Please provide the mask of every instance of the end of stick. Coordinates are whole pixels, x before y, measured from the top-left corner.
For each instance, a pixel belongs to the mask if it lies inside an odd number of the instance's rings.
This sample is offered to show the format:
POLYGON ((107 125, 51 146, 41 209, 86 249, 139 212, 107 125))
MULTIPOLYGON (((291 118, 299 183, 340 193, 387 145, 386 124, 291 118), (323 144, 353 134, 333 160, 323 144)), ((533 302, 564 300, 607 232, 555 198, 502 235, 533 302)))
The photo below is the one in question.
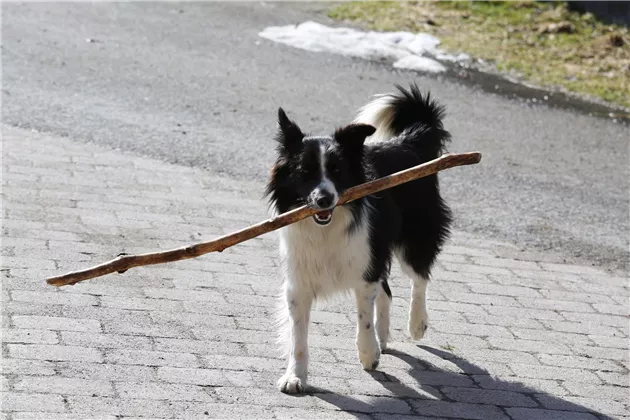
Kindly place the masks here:
POLYGON ((65 285, 65 283, 59 279, 57 278, 48 278, 50 279, 46 279, 46 283, 49 285, 53 286, 58 287, 65 285))

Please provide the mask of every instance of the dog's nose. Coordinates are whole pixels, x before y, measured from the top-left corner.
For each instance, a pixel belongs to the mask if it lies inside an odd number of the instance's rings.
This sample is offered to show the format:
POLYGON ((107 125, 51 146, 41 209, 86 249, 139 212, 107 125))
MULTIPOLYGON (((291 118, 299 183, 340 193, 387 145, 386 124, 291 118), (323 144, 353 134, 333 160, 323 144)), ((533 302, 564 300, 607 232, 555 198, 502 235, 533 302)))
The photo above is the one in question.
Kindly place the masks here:
POLYGON ((327 192, 322 192, 318 198, 316 199, 316 203, 319 208, 326 209, 330 207, 333 203, 333 195, 327 192))

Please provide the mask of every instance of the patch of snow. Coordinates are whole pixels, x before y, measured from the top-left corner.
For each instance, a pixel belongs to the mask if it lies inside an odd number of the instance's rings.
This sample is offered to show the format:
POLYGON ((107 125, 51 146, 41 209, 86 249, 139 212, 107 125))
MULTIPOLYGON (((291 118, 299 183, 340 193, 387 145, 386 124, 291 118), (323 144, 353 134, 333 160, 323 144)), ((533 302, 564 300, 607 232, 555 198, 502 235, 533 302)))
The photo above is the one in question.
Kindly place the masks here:
POLYGON ((319 52, 328 52, 342 55, 370 60, 383 61, 394 61, 394 68, 402 68, 435 73, 445 71, 446 67, 436 60, 456 62, 466 61, 471 58, 466 54, 450 55, 439 49, 440 40, 434 36, 426 33, 394 32, 366 32, 349 28, 334 28, 314 22, 309 21, 296 25, 269 27, 260 32, 258 36, 277 42, 310 51, 319 52))
POLYGON ((471 58, 468 54, 462 53, 460 53, 454 56, 455 55, 439 53, 434 57, 438 60, 448 61, 453 62, 466 62, 471 60, 471 58))
POLYGON ((394 68, 398 68, 422 71, 435 73, 439 73, 445 71, 446 67, 439 62, 430 58, 413 55, 409 55, 393 63, 394 68))

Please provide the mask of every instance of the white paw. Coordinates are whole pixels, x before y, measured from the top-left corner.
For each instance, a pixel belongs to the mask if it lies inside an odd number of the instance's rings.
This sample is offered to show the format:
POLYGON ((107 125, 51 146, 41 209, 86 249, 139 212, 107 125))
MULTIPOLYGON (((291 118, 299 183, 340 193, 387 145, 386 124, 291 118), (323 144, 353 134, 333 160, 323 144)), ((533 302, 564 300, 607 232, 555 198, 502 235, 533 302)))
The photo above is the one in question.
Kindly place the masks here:
POLYGON ((389 329, 389 322, 386 323, 382 322, 377 322, 376 327, 377 331, 377 335, 379 343, 380 351, 383 352, 387 349, 387 345, 390 338, 389 329))
POLYGON ((306 378, 301 379, 292 373, 287 373, 278 380, 277 385, 279 390, 284 393, 289 394, 295 394, 303 392, 306 386, 306 378))
POLYGON ((415 340, 419 340, 423 338, 428 327, 428 313, 424 310, 412 310, 410 314, 408 327, 410 336, 415 340))
POLYGON ((379 332, 377 335, 379 343, 379 347, 382 354, 387 348, 388 342, 390 337, 389 335, 389 331, 385 332, 379 332))
POLYGON ((366 344, 360 345, 358 347, 358 353, 359 359, 363 369, 368 370, 375 370, 378 366, 380 358, 381 350, 375 338, 366 344))
POLYGON ((383 353, 385 352, 387 348, 387 344, 388 344, 386 339, 384 340, 379 339, 379 342, 380 352, 383 353))

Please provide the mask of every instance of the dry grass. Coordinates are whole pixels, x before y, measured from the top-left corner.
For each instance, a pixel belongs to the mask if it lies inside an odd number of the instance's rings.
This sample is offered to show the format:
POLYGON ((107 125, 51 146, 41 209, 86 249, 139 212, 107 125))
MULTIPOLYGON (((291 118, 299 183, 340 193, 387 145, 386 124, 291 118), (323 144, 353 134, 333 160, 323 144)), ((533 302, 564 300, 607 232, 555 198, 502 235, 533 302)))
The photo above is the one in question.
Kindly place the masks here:
POLYGON ((365 1, 345 3, 331 7, 328 15, 335 19, 364 24, 371 29, 385 31, 402 30, 431 33, 442 39, 444 49, 455 52, 462 51, 495 64, 498 70, 516 74, 533 83, 548 87, 559 86, 573 92, 598 98, 630 108, 630 37, 627 28, 602 24, 589 14, 582 15, 569 11, 563 2, 549 3, 525 1, 511 2, 462 1, 458 2, 379 2, 365 1))

